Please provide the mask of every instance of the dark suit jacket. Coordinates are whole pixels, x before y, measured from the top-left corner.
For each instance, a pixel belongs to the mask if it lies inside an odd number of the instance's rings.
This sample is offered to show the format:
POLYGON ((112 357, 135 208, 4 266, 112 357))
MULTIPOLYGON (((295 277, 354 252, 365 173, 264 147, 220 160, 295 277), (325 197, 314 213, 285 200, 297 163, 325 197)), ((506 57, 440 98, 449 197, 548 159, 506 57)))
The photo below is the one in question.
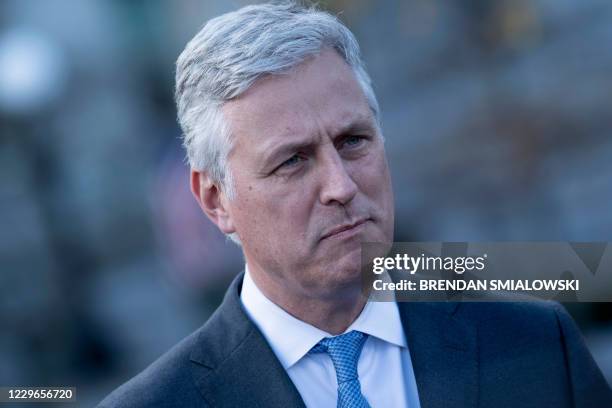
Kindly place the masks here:
MULTIPOLYGON (((561 306, 553 302, 493 303, 416 303, 398 303, 403 326, 407 336, 422 408, 509 407, 559 408, 563 407, 598 408, 612 407, 612 392, 585 346, 581 335, 570 317, 561 306)), ((221 305, 203 327, 188 337, 134 378, 110 394, 99 407, 304 407, 300 395, 261 333, 246 315, 239 298, 242 282, 242 273, 232 283, 221 305)))

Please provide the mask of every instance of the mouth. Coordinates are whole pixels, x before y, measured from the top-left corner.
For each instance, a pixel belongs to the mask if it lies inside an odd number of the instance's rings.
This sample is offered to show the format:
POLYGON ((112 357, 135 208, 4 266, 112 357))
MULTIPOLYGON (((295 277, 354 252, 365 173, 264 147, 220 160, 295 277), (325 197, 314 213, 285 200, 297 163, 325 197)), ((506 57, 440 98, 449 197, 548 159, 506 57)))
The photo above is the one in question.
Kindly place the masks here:
POLYGON ((322 241, 329 238, 345 236, 349 236, 360 231, 365 223, 371 219, 368 218, 362 218, 350 223, 341 225, 333 228, 325 233, 321 238, 322 241))

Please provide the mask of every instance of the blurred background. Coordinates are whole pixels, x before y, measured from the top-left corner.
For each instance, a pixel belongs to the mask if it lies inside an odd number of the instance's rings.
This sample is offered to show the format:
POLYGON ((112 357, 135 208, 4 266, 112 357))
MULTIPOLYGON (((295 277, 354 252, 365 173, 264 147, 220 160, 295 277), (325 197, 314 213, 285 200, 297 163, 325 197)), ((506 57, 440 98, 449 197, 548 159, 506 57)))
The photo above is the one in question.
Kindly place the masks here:
MULTIPOLYGON (((2 0, 0 10, 0 385, 61 385, 78 387, 79 406, 91 406, 203 323, 218 304, 230 280, 243 266, 242 254, 207 221, 191 197, 173 102, 174 62, 184 46, 207 19, 250 2, 241 1, 2 0)), ((382 107, 383 125, 396 193, 397 241, 539 241, 612 241, 612 2, 605 0, 469 0, 450 2, 428 0, 329 0, 320 5, 338 15, 357 34, 382 107)), ((608 379, 612 381, 612 304, 566 304, 582 329, 591 350, 608 379)))

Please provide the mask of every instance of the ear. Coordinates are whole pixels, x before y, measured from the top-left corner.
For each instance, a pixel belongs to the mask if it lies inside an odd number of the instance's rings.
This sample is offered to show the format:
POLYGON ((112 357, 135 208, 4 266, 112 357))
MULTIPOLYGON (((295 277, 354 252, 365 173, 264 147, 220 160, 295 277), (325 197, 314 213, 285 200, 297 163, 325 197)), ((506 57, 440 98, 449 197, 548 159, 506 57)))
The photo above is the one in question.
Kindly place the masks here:
POLYGON ((190 175, 190 184, 193 195, 203 211, 208 217, 223 233, 228 234, 236 232, 233 221, 228 209, 228 201, 225 194, 216 183, 214 183, 207 173, 198 171, 192 169, 190 175))

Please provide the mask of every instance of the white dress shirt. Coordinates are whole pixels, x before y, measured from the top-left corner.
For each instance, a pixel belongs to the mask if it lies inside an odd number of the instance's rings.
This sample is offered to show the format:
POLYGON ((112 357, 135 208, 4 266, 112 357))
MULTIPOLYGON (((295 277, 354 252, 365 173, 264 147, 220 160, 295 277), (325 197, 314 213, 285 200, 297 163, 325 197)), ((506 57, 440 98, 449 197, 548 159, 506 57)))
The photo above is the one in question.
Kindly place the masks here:
MULTIPOLYGON (((307 354, 321 339, 332 335, 294 317, 268 299, 254 283, 246 266, 241 295, 241 300, 249 316, 263 334, 269 344, 299 392, 307 407, 324 407, 335 408, 337 404, 337 390, 336 373, 328 353, 307 354)), ((381 407, 420 408, 417 388, 409 351, 396 302, 368 302, 359 316, 345 332, 356 330, 367 334, 368 338, 364 344, 358 364, 358 372, 362 393, 373 408, 381 407)))

